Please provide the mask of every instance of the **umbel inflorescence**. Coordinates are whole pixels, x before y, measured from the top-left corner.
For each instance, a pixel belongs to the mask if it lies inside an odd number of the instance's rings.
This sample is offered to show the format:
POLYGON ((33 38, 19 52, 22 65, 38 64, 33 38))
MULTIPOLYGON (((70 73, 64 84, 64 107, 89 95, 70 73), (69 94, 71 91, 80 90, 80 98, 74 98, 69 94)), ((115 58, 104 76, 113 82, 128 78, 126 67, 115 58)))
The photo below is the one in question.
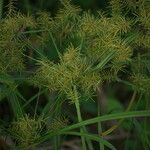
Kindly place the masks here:
POLYGON ((67 7, 65 6, 64 10, 59 12, 53 20, 52 23, 54 23, 54 29, 49 30, 50 35, 54 40, 54 45, 57 45, 56 49, 58 53, 59 60, 55 64, 52 59, 51 61, 44 60, 40 60, 39 64, 39 68, 34 78, 35 84, 40 85, 41 82, 45 87, 47 87, 51 90, 58 90, 65 93, 70 95, 75 86, 81 93, 85 93, 87 94, 93 90, 91 89, 95 89, 98 84, 103 82, 105 77, 105 70, 108 74, 108 71, 110 76, 109 78, 113 78, 122 67, 126 63, 129 61, 132 54, 132 50, 127 41, 126 38, 122 38, 122 35, 126 33, 130 28, 131 24, 123 17, 119 16, 112 18, 105 17, 100 14, 96 17, 92 15, 88 12, 81 12, 79 8, 76 9, 67 2, 66 1, 65 5, 70 5, 67 7), (123 22, 127 24, 123 26, 119 24, 123 22), (69 12, 68 8, 72 9, 69 12), (62 30, 59 29, 63 26, 62 30), (112 21, 114 19, 117 21, 112 21), (55 34, 59 32, 56 36, 55 34))
MULTIPOLYGON (((71 4, 70 0, 61 0, 61 9, 59 9, 55 16, 51 17, 50 13, 44 12, 38 12, 34 15, 24 15, 15 11, 12 2, 8 6, 8 15, 0 20, 0 75, 10 78, 12 77, 16 78, 10 82, 5 83, 4 78, 0 80, 1 85, 4 85, 5 88, 10 87, 16 90, 19 83, 28 83, 33 86, 41 88, 45 88, 52 92, 61 94, 72 103, 75 103, 78 114, 78 122, 82 121, 79 110, 79 105, 80 99, 88 99, 95 95, 97 87, 101 87, 104 82, 117 81, 121 77, 121 73, 126 72, 127 79, 128 79, 135 90, 144 93, 149 93, 150 85, 149 70, 150 72, 148 57, 149 59, 150 37, 150 24, 149 1, 147 0, 132 1, 128 0, 110 0, 108 12, 99 11, 94 14, 90 11, 84 11, 77 6, 71 4), (18 82, 18 76, 22 78, 18 82), (14 83, 17 79, 18 83, 14 83)), ((13 130, 19 138, 18 140, 21 144, 30 145, 41 136, 41 128, 43 121, 27 116, 20 118, 13 124, 13 130)), ((63 124, 63 120, 51 124, 53 130, 53 126, 63 124)), ((2 100, 7 94, 0 95, 2 100)), ((1 93, 5 93, 2 89, 1 93)))
MULTIPOLYGON (((51 89, 68 91, 65 86, 66 84, 73 85, 79 85, 82 90, 82 86, 87 87, 85 89, 86 93, 101 82, 105 80, 106 76, 105 74, 109 74, 107 78, 110 79, 114 78, 121 69, 129 62, 131 62, 131 58, 133 51, 141 46, 145 47, 147 49, 149 46, 149 22, 148 1, 139 1, 135 3, 130 2, 127 0, 123 2, 120 0, 112 0, 110 4, 111 8, 110 13, 106 14, 99 12, 95 15, 92 15, 91 12, 84 12, 78 7, 70 4, 70 1, 62 1, 62 7, 58 12, 55 17, 52 18, 47 12, 40 12, 34 17, 29 15, 25 16, 12 10, 12 7, 9 8, 9 12, 6 18, 2 19, 0 25, 1 26, 0 31, 1 34, 0 39, 0 53, 1 51, 0 64, 1 72, 10 72, 26 70, 26 58, 24 58, 24 53, 31 57, 39 58, 36 53, 41 53, 39 49, 48 49, 45 51, 57 51, 58 57, 57 62, 53 62, 52 58, 46 62, 44 53, 44 59, 40 57, 39 69, 36 76, 40 76, 41 81, 43 76, 44 82, 39 81, 42 84, 46 83, 45 86, 51 89), (58 77, 53 84, 53 76, 58 77), (46 47, 48 42, 51 42, 50 47, 46 47), (131 11, 134 11, 133 16, 129 15, 131 11), (63 75, 58 75, 62 70, 63 75), (69 68, 65 66, 69 64, 69 68), (68 78, 64 79, 66 75, 68 78)), ((38 83, 38 77, 33 79, 37 81, 38 83)))
POLYGON ((133 57, 133 52, 141 46, 145 47, 146 49, 150 46, 146 43, 147 39, 144 40, 144 36, 148 37, 147 33, 138 32, 140 29, 149 31, 148 24, 149 14, 146 9, 147 5, 147 1, 143 2, 138 1, 135 13, 139 16, 129 17, 130 10, 133 4, 125 1, 125 5, 121 4, 121 1, 111 1, 112 14, 110 15, 104 14, 99 12, 95 15, 93 15, 89 12, 84 12, 79 8, 72 5, 67 1, 63 2, 63 7, 58 13, 51 21, 51 27, 48 31, 55 47, 54 49, 57 51, 59 59, 55 64, 52 60, 40 60, 39 68, 34 78, 35 84, 40 85, 41 82, 45 87, 47 87, 51 90, 57 90, 66 93, 68 97, 72 96, 72 89, 73 91, 75 86, 79 92, 87 94, 91 93, 97 86, 99 84, 106 80, 110 80, 116 78, 119 71, 123 69, 126 64, 132 63, 131 55, 133 57), (143 34, 143 40, 139 37, 143 34), (145 16, 145 22, 143 21, 145 16), (126 13, 123 12, 126 10, 126 13), (142 13, 146 13, 145 15, 142 13))

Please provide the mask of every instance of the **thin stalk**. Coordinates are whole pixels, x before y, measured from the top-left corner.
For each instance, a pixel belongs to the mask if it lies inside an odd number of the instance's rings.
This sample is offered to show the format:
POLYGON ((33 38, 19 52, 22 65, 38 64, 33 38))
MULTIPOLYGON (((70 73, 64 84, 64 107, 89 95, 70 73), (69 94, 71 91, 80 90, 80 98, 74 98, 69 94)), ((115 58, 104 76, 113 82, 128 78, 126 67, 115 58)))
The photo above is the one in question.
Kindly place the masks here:
POLYGON ((38 95, 35 108, 34 115, 34 119, 36 116, 38 107, 40 94, 41 93, 41 89, 39 89, 38 95))
MULTIPOLYGON (((82 122, 81 111, 80 110, 79 101, 80 100, 76 99, 75 104, 78 118, 78 121, 79 123, 82 122)), ((85 139, 82 135, 81 138, 82 142, 83 150, 86 150, 86 146, 85 139)), ((81 134, 84 133, 83 128, 82 126, 80 129, 80 132, 81 134)))
MULTIPOLYGON (((97 142, 101 141, 101 143, 102 143, 108 147, 108 148, 112 150, 116 150, 116 148, 110 143, 106 140, 104 140, 104 139, 100 137, 95 135, 96 134, 90 134, 84 133, 81 135, 82 134, 78 132, 74 132, 70 131, 72 132, 66 132, 63 134, 69 135, 82 136, 82 135, 90 139, 90 140, 97 141, 97 142)), ((90 148, 89 150, 91 150, 90 148)))
POLYGON ((61 143, 61 135, 58 135, 57 137, 58 149, 60 149, 61 143))
MULTIPOLYGON (((97 98, 98 96, 97 101, 97 113, 98 117, 101 116, 100 104, 100 100, 102 100, 100 96, 99 95, 100 91, 98 87, 97 92, 97 98)), ((98 135, 102 133, 102 126, 100 121, 96 124, 98 124, 98 135)), ((99 146, 100 150, 105 150, 104 145, 103 143, 99 142, 99 146)))
POLYGON ((41 94, 40 95, 44 93, 47 89, 42 90, 40 93, 39 93, 39 92, 29 99, 23 106, 23 108, 27 107, 30 103, 38 97, 39 97, 39 94, 41 94))
MULTIPOLYGON (((94 150, 92 143, 92 141, 88 138, 86 138, 86 140, 89 150, 94 150)), ((88 133, 88 131, 87 131, 85 126, 83 126, 84 133, 88 133)))
POLYGON ((134 92, 128 106, 126 110, 127 111, 129 111, 131 108, 134 102, 137 92, 135 90, 134 92))
MULTIPOLYGON (((81 122, 82 121, 82 117, 81 114, 79 101, 78 96, 78 94, 76 90, 76 87, 74 86, 75 99, 75 103, 78 117, 78 121, 81 122)), ((84 141, 83 142, 85 142, 85 140, 86 140, 88 148, 90 149, 88 150, 94 150, 91 140, 88 138, 84 139, 80 139, 84 141)), ((80 133, 88 133, 85 126, 83 126, 80 131, 82 132, 80 133)), ((86 148, 86 144, 84 143, 83 146, 85 145, 86 148)))
POLYGON ((105 115, 98 117, 86 120, 79 123, 74 124, 66 127, 57 132, 48 132, 43 135, 43 136, 38 138, 34 145, 36 145, 49 139, 57 135, 59 135, 64 134, 64 133, 78 128, 89 125, 96 123, 100 121, 102 122, 107 121, 126 118, 137 117, 150 117, 150 111, 146 110, 147 111, 139 111, 125 112, 117 113, 113 114, 105 115))
MULTIPOLYGON (((98 122, 98 134, 101 133, 102 133, 102 127, 101 122, 98 122)), ((101 115, 100 110, 100 103, 98 99, 98 109, 97 107, 98 111, 98 116, 100 116, 101 115)), ((99 146, 100 150, 104 150, 104 146, 103 143, 99 142, 99 146)))
POLYGON ((54 150, 58 150, 57 141, 57 136, 55 136, 54 139, 54 150))
POLYGON ((138 107, 140 103, 143 96, 143 94, 141 92, 140 95, 135 106, 135 109, 133 110, 137 110, 138 107))
MULTIPOLYGON (((144 127, 143 132, 144 130, 145 141, 147 145, 148 148, 150 148, 150 138, 149 140, 148 135, 146 131, 148 131, 148 125, 147 127, 148 123, 148 122, 147 118, 144 118, 144 127)), ((149 99, 149 95, 147 93, 145 96, 146 105, 145 103, 145 110, 148 110, 150 107, 149 99)))
POLYGON ((10 104, 12 108, 14 114, 17 119, 24 117, 23 116, 23 112, 22 108, 20 104, 20 102, 17 96, 16 97, 16 93, 13 91, 9 94, 8 99, 10 104))
POLYGON ((21 32, 21 34, 29 34, 38 33, 45 32, 49 31, 44 29, 42 30, 33 30, 21 32))

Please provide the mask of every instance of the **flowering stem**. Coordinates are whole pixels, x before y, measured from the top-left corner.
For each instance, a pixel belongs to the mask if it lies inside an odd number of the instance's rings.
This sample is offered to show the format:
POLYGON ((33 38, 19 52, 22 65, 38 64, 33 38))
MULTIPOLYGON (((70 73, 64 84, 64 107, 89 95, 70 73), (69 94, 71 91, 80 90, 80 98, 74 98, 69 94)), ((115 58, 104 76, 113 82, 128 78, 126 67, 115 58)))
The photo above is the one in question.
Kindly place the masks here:
MULTIPOLYGON (((75 104, 78 118, 78 120, 79 124, 82 120, 80 108, 79 104, 79 100, 77 99, 76 98, 75 104)), ((86 150, 86 146, 85 139, 82 135, 81 138, 82 142, 83 150, 86 150)), ((80 132, 83 133, 84 132, 82 127, 81 129, 80 127, 80 132)))
MULTIPOLYGON (((97 96, 98 98, 97 98, 97 114, 98 116, 101 116, 101 104, 100 104, 100 100, 102 100, 102 98, 100 99, 100 93, 101 93, 101 95, 102 95, 102 93, 99 88, 97 88, 97 96)), ((101 122, 98 122, 98 135, 99 133, 102 133, 102 125, 101 125, 101 122)), ((105 149, 103 143, 99 142, 99 148, 100 148, 100 150, 104 150, 105 149)), ((102 96, 101 96, 102 97, 102 96)))
MULTIPOLYGON (((76 89, 76 86, 74 86, 73 90, 74 88, 74 93, 75 95, 74 100, 77 112, 78 120, 79 122, 84 121, 82 119, 80 107, 78 93, 76 89)), ((88 138, 82 137, 84 138, 81 137, 83 148, 86 149, 86 147, 85 140, 86 140, 88 148, 90 149, 88 150, 94 150, 92 143, 92 141, 88 138)), ((84 125, 80 130, 81 133, 87 133, 86 127, 84 125)))
MULTIPOLYGON (((101 122, 98 122, 98 133, 102 133, 102 127, 101 122)), ((100 116, 100 102, 98 100, 98 116, 100 116)), ((104 145, 100 142, 99 144, 100 150, 104 150, 104 145)))

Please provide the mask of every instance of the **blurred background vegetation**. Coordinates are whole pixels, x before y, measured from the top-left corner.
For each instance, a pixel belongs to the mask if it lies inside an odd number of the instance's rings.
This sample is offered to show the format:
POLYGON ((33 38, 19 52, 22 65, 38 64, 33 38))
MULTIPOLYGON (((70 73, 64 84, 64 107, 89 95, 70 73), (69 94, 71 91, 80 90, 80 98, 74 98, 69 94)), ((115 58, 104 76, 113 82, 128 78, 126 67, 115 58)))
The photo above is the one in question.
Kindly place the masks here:
MULTIPOLYGON (((32 13, 42 10, 51 12, 53 15, 59 7, 60 2, 58 1, 60 0, 47 0, 49 1, 43 0, 19 0, 18 2, 17 0, 16 7, 18 9, 22 11, 20 12, 23 12, 28 13, 26 12, 32 13)), ((87 10, 89 9, 95 11, 101 9, 106 9, 106 8, 108 1, 104 0, 72 0, 72 3, 76 5, 79 5, 82 9, 87 10)), ((9 2, 9 0, 5 0, 4 2, 4 6, 6 6, 9 2)))

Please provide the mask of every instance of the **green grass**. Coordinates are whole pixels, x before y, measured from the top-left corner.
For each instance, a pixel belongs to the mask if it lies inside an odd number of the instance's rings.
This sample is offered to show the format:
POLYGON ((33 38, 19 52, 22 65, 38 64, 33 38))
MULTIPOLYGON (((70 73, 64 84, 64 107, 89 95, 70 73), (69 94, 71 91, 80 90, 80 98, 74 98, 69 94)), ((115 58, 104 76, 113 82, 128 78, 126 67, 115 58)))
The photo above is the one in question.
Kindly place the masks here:
MULTIPOLYGON (((131 150, 148 150, 150 147, 149 140, 150 131, 149 122, 150 113, 149 92, 150 87, 149 46, 149 6, 147 0, 140 1, 135 4, 127 0, 123 1, 119 0, 111 0, 106 3, 108 6, 99 11, 86 11, 75 5, 70 0, 61 1, 58 8, 51 14, 40 9, 47 8, 52 2, 38 1, 34 7, 31 1, 24 1, 24 5, 22 9, 26 13, 17 12, 17 7, 21 3, 11 0, 5 8, 0 0, 0 98, 0 134, 11 138, 14 143, 14 147, 10 145, 12 149, 38 149, 38 146, 49 143, 53 150, 59 150, 65 141, 72 140, 78 138, 81 142, 80 146, 84 150, 105 150, 107 149, 116 150, 121 148, 131 150), (118 129, 126 136, 123 144, 115 144, 120 143, 120 139, 112 141, 114 136, 120 136, 118 129), (139 145, 132 148, 131 143, 139 145), (108 136, 112 140, 106 140, 108 136)), ((0 136, 0 142, 3 141, 0 136)), ((8 145, 9 143, 3 143, 8 145)))

